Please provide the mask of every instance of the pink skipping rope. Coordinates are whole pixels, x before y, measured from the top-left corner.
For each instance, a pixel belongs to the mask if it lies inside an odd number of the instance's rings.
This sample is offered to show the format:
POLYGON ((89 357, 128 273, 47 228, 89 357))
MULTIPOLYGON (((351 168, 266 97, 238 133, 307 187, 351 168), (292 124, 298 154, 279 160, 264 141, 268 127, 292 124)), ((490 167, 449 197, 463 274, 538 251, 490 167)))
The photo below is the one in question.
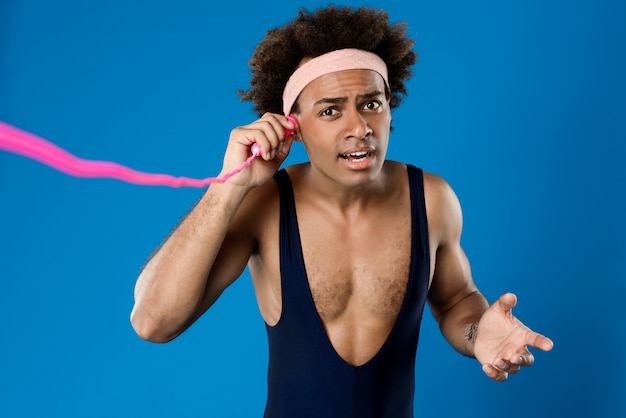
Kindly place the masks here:
MULTIPOLYGON (((88 160, 79 158, 46 140, 37 136, 0 121, 0 149, 20 155, 38 161, 66 174, 77 177, 98 178, 111 178, 138 185, 181 187, 203 187, 215 183, 223 183, 229 178, 240 172, 250 165, 255 158, 261 154, 260 148, 255 142, 251 149, 252 155, 238 168, 218 178, 195 179, 184 177, 177 177, 165 174, 154 174, 137 171, 114 162, 88 160)), ((297 121, 291 116, 286 117, 295 125, 297 121)), ((285 129, 286 135, 291 135, 293 131, 285 129)))

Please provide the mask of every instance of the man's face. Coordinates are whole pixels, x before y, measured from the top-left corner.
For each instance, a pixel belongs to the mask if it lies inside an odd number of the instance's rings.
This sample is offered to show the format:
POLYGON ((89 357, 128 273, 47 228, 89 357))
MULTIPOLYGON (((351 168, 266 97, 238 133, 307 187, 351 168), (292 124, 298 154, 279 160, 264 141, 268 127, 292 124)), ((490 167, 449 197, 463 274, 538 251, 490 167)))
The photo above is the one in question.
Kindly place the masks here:
POLYGON ((357 186, 366 185, 377 178, 385 159, 389 137, 391 117, 388 99, 385 95, 385 84, 383 78, 376 72, 369 70, 348 70, 327 74, 314 80, 303 89, 298 100, 300 112, 297 116, 300 134, 313 168, 336 182, 348 186, 357 186))

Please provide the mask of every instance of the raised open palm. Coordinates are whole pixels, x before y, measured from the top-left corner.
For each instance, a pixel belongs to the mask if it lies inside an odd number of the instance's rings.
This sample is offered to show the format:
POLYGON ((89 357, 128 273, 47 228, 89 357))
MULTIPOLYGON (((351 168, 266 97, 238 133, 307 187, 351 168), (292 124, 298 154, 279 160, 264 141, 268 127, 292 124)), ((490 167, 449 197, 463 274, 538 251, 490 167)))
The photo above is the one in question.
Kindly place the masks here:
POLYGON ((515 317, 512 313, 512 308, 518 303, 515 294, 506 293, 487 309, 479 321, 474 346, 474 352, 475 356, 482 366, 484 372, 491 378, 497 381, 505 381, 509 374, 517 373, 521 367, 531 366, 534 362, 534 357, 528 349, 529 346, 545 351, 552 350, 553 342, 548 338, 531 330, 515 317))

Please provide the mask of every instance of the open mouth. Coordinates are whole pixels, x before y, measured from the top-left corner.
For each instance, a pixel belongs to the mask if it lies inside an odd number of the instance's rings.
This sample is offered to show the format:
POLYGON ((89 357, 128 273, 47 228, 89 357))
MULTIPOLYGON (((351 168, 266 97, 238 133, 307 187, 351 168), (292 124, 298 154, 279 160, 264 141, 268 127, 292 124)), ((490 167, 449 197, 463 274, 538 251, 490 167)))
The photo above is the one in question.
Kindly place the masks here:
POLYGON ((340 157, 348 161, 353 162, 358 162, 365 161, 371 154, 371 152, 365 151, 361 151, 357 152, 353 152, 344 154, 340 154, 340 157))

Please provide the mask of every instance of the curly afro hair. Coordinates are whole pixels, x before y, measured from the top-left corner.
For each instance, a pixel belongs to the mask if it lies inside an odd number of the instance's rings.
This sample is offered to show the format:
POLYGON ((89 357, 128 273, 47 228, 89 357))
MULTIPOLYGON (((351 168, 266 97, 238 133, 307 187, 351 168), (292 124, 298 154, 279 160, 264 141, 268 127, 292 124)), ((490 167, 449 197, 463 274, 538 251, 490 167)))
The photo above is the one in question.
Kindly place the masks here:
POLYGON ((412 50, 414 40, 406 36, 407 28, 405 23, 389 23, 387 13, 382 10, 363 7, 357 8, 330 6, 312 12, 304 8, 299 11, 298 17, 286 25, 269 30, 256 48, 249 62, 252 76, 249 91, 240 90, 239 95, 243 101, 253 101, 255 111, 260 117, 267 112, 282 114, 282 93, 289 78, 305 57, 315 57, 338 49, 355 48, 375 53, 387 64, 389 76, 390 100, 390 108, 396 108, 407 94, 405 83, 412 75, 411 66, 417 62, 417 54, 412 50))

